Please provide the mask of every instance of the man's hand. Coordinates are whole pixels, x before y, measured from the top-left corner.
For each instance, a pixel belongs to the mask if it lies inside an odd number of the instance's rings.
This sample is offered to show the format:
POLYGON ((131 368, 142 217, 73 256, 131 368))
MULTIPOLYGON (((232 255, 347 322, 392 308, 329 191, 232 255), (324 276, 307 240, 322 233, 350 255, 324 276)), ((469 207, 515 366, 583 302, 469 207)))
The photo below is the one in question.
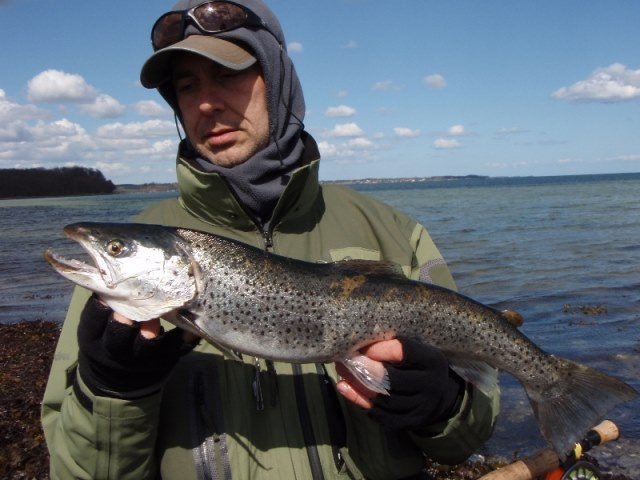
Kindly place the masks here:
POLYGON ((345 367, 338 363, 337 371, 343 378, 337 385, 337 389, 345 398, 367 410, 370 416, 389 429, 418 431, 442 421, 447 420, 456 413, 466 383, 450 369, 446 357, 437 349, 406 338, 400 338, 374 343, 360 352, 375 362, 381 362, 388 371, 391 387, 388 395, 380 395, 367 389, 354 379, 345 367))
POLYGON ((84 382, 94 394, 128 399, 139 398, 153 393, 159 389, 180 357, 192 350, 196 343, 196 337, 177 328, 166 333, 162 332, 160 321, 156 319, 146 322, 135 322, 115 313, 108 307, 101 303, 94 294, 87 302, 81 316, 78 332, 79 356, 79 371, 84 382))

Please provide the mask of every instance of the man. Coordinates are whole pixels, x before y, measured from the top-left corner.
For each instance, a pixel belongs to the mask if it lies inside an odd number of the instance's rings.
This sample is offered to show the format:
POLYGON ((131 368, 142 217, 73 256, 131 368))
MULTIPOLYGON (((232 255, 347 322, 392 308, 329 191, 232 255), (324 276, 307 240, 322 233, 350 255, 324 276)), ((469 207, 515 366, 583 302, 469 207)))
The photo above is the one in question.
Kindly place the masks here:
MULTIPOLYGON (((190 478, 277 479, 302 478, 425 478, 424 455, 444 463, 460 462, 490 436, 498 407, 498 394, 485 395, 453 373, 441 352, 404 337, 374 344, 363 352, 375 362, 384 362, 391 380, 390 396, 376 396, 333 365, 290 365, 243 356, 243 362, 227 360, 216 348, 158 320, 137 324, 110 311, 87 291, 76 289, 60 339, 43 404, 43 423, 51 457, 51 478, 190 478)), ((181 0, 155 23, 152 34, 155 52, 143 66, 140 79, 147 88, 157 88, 174 110, 187 135, 178 148, 177 168, 180 196, 149 208, 136 220, 197 229, 233 238, 280 254, 309 261, 328 262, 351 258, 383 260, 399 264, 407 276, 454 288, 452 277, 425 229, 410 218, 378 202, 347 189, 318 184, 319 153, 315 141, 303 130, 304 101, 299 81, 286 50, 279 21, 261 0, 204 2, 181 0)))

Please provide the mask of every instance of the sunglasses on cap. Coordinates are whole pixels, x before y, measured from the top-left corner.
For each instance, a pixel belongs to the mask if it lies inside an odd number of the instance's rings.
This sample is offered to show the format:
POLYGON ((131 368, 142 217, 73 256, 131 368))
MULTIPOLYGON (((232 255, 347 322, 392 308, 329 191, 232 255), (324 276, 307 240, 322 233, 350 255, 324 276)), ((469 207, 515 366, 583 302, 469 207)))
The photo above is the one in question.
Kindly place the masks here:
POLYGON ((151 32, 152 45, 155 51, 162 49, 185 39, 185 31, 188 25, 193 25, 201 32, 205 34, 221 33, 243 27, 253 27, 264 28, 277 39, 276 35, 270 30, 265 22, 253 12, 247 8, 234 2, 222 0, 207 1, 187 10, 173 11, 163 14, 155 23, 151 32))

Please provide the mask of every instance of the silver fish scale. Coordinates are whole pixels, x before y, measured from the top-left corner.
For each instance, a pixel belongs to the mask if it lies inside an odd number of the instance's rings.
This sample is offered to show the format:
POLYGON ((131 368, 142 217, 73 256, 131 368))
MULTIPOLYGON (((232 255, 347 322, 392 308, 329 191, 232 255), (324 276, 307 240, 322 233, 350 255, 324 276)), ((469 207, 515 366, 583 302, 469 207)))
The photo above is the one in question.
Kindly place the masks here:
POLYGON ((193 254, 204 273, 203 286, 196 303, 189 309, 200 317, 196 322, 218 342, 230 348, 267 358, 307 361, 324 361, 336 350, 344 351, 343 335, 334 328, 327 328, 327 310, 320 300, 323 296, 320 283, 306 282, 304 291, 296 287, 301 279, 286 267, 296 266, 297 262, 282 258, 283 265, 272 263, 273 257, 267 258, 265 253, 218 238, 187 231, 180 231, 180 235, 190 241, 193 254))
POLYGON ((333 362, 374 341, 391 338, 399 334, 422 340, 454 355, 459 354, 481 361, 491 360, 492 365, 536 383, 554 381, 555 369, 545 354, 504 321, 498 312, 463 297, 435 287, 394 277, 392 283, 383 275, 364 275, 357 270, 343 270, 339 264, 311 264, 272 255, 222 238, 190 231, 178 231, 191 245, 192 251, 204 274, 202 291, 191 311, 199 316, 197 323, 222 345, 251 354, 276 360, 308 362, 333 362))

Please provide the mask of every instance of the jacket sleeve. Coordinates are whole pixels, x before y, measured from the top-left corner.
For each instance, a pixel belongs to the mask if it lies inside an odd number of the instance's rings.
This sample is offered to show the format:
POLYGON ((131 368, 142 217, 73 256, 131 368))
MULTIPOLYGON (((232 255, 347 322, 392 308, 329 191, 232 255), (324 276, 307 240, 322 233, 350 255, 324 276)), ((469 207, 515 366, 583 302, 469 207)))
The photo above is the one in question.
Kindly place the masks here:
POLYGON ((87 290, 76 287, 56 349, 42 405, 42 423, 50 455, 50 475, 52 479, 133 479, 154 478, 156 474, 156 463, 154 453, 157 430, 161 393, 134 401, 130 401, 94 396, 83 384, 77 372, 77 328, 81 312, 90 294, 87 290))
MULTIPOLYGON (((482 392, 472 385, 468 385, 457 414, 446 422, 435 426, 425 437, 411 436, 415 444, 433 460, 446 464, 454 464, 462 462, 478 448, 491 436, 499 410, 499 389, 486 393, 482 392)), ((452 276, 445 262, 436 246, 423 226, 416 224, 411 239, 411 243, 415 253, 415 262, 411 274, 412 278, 431 283, 455 290, 456 286, 452 276)))
POLYGON ((446 422, 434 426, 430 432, 424 433, 420 436, 409 434, 413 441, 429 458, 442 464, 453 465, 463 462, 491 436, 499 409, 499 389, 487 394, 470 385, 464 396, 460 409, 457 414, 446 422))

